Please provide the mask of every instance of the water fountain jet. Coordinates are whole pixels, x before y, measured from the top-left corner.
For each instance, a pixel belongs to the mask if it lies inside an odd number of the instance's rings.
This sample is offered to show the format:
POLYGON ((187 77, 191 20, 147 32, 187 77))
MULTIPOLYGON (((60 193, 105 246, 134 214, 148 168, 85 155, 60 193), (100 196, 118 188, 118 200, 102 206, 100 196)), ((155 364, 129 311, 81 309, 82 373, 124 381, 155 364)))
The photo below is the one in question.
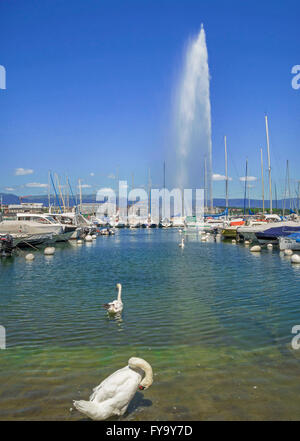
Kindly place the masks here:
POLYGON ((186 53, 184 69, 179 91, 176 125, 177 143, 176 155, 177 165, 177 180, 176 185, 180 188, 203 188, 206 181, 206 193, 212 209, 212 152, 211 129, 210 80, 208 61, 208 56, 205 32, 202 24, 200 31, 196 38, 191 41, 187 49, 186 53))

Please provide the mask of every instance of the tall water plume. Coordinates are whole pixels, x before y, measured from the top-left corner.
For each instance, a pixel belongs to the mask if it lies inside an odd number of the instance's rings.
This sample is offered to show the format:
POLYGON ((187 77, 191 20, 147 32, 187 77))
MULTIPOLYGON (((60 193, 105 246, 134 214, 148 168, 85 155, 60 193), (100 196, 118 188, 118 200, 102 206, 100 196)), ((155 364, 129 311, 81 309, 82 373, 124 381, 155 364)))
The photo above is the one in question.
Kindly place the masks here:
POLYGON ((205 32, 202 24, 200 31, 197 37, 191 41, 187 48, 183 73, 180 85, 177 105, 176 120, 176 141, 177 145, 176 152, 177 172, 176 176, 177 180, 176 184, 180 188, 202 188, 206 187, 207 200, 212 202, 212 152, 211 129, 211 110, 210 97, 208 56, 205 32))

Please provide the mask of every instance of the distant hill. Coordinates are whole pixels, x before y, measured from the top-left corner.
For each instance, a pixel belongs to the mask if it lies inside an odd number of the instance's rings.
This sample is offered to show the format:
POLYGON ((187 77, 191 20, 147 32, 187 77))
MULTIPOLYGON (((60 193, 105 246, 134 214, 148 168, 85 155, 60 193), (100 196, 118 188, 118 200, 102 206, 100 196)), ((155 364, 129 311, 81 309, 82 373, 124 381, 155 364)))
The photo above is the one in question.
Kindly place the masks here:
POLYGON ((0 202, 2 197, 3 204, 16 204, 20 203, 19 198, 19 197, 13 194, 0 193, 0 202))
MULTIPOLYGON (((0 200, 2 195, 3 204, 19 204, 20 200, 17 195, 4 193, 0 193, 0 200)), ((35 202, 42 203, 46 206, 48 206, 48 195, 37 195, 35 196, 27 197, 23 199, 23 202, 35 202)), ((244 199, 229 199, 229 207, 244 208, 244 199)), ((96 203, 96 197, 95 193, 90 195, 82 195, 82 203, 96 203)), ((291 199, 291 204, 289 199, 286 199, 285 204, 285 208, 288 210, 290 206, 293 207, 298 207, 298 202, 296 198, 291 199)), ((252 199, 250 201, 250 208, 262 208, 262 200, 252 199)), ((220 207, 224 207, 226 202, 225 203, 225 198, 215 198, 213 201, 215 206, 220 207)), ((278 200, 277 202, 273 200, 273 208, 282 209, 284 204, 284 200, 278 200)), ((269 201, 265 199, 265 208, 269 208, 269 201)), ((73 198, 70 197, 70 206, 74 206, 73 198)), ((51 194, 51 198, 52 204, 55 200, 55 197, 51 194)), ((75 196, 75 200, 79 201, 79 195, 75 196)), ((248 199, 246 202, 246 209, 248 209, 248 199)))

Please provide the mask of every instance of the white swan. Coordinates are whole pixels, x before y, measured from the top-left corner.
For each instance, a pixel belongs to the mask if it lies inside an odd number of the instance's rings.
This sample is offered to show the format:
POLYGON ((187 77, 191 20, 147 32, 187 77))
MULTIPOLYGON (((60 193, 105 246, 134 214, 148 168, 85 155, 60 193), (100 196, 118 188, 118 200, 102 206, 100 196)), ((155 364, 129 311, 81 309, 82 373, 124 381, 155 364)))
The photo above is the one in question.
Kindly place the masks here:
POLYGON ((185 244, 184 243, 184 238, 182 238, 180 245, 179 243, 179 247, 180 247, 184 248, 185 244))
POLYGON ((118 293, 117 300, 114 300, 114 301, 103 305, 106 310, 111 314, 114 314, 122 312, 123 308, 123 304, 121 298, 122 285, 119 282, 116 286, 117 290, 118 288, 118 293))
POLYGON ((136 392, 138 388, 142 390, 148 389, 153 384, 153 373, 150 364, 141 358, 131 357, 128 362, 128 365, 123 368, 118 370, 100 383, 100 385, 93 389, 93 392, 88 401, 81 400, 79 401, 74 401, 75 408, 92 419, 95 420, 104 420, 114 415, 123 415, 126 411, 129 404, 136 392))

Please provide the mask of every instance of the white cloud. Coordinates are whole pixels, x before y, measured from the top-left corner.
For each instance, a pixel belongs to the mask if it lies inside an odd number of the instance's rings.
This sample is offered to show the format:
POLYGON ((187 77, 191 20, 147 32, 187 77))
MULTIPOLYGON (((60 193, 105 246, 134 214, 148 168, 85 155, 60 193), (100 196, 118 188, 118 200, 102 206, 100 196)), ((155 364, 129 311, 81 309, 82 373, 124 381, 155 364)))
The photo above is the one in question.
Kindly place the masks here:
POLYGON ((32 169, 16 168, 15 171, 15 175, 24 175, 33 174, 34 172, 34 170, 32 169))
POLYGON ((243 182, 245 182, 247 178, 247 181, 247 182, 254 181, 258 180, 257 179, 257 177, 251 176, 246 177, 248 178, 244 177, 240 177, 239 180, 243 182))
POLYGON ((4 190, 7 191, 14 191, 14 188, 10 187, 5 187, 4 190))
POLYGON ((93 177, 95 174, 94 172, 91 172, 90 175, 91 176, 93 177))
POLYGON ((114 193, 114 190, 111 188, 102 188, 98 190, 98 194, 100 192, 104 194, 105 193, 114 193))
MULTIPOLYGON (((212 175, 212 180, 215 181, 224 181, 226 180, 226 176, 225 175, 217 174, 218 173, 212 175)), ((228 177, 228 181, 232 181, 232 178, 230 177, 228 177)))
POLYGON ((41 183, 31 182, 33 183, 28 183, 24 186, 31 188, 47 188, 48 186, 48 184, 41 183))
MULTIPOLYGON (((88 184, 81 184, 81 188, 91 188, 92 186, 88 184)), ((80 188, 79 184, 78 187, 79 188, 80 188)))
POLYGON ((108 175, 108 178, 111 179, 115 179, 115 175, 111 173, 111 174, 108 175))

